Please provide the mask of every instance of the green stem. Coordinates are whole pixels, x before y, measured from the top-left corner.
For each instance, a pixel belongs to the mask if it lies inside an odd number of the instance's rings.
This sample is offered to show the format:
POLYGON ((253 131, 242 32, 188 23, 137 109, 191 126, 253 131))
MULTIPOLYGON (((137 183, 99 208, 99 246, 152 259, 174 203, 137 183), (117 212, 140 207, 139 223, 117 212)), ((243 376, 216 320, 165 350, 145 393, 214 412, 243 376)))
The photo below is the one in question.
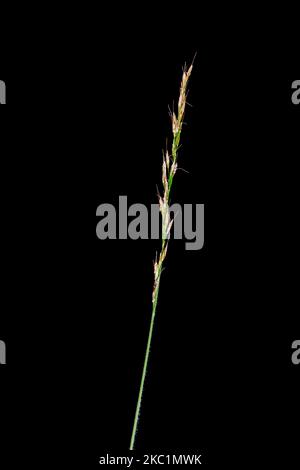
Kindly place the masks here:
POLYGON ((131 439, 130 444, 130 450, 134 449, 135 440, 137 432, 137 428, 139 417, 140 411, 143 392, 144 386, 147 370, 149 358, 151 344, 152 340, 155 316, 158 298, 159 286, 160 282, 160 278, 159 278, 156 289, 155 289, 151 320, 148 338, 146 352, 144 362, 142 375, 139 392, 135 415, 134 422, 131 439))

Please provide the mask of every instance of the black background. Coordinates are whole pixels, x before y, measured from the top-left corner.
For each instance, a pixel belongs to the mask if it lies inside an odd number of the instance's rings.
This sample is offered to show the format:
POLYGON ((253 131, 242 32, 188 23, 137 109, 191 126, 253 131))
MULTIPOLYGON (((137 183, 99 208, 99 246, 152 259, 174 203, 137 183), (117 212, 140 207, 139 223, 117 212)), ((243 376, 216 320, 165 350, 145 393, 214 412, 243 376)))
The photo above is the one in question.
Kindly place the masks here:
POLYGON ((86 469, 96 467, 98 457, 108 452, 124 455, 128 449, 151 312, 152 263, 159 244, 154 241, 99 241, 93 231, 92 212, 103 202, 118 204, 118 195, 127 195, 130 203, 156 204, 156 185, 160 183, 161 152, 167 138, 171 139, 168 109, 177 98, 182 66, 197 54, 190 89, 188 108, 179 165, 190 173, 179 171, 174 185, 173 202, 205 204, 205 246, 200 252, 185 251, 183 241, 172 241, 163 278, 136 447, 139 452, 197 452, 203 454, 203 462, 212 467, 225 463, 237 467, 244 463, 296 462, 299 415, 297 408, 299 369, 291 363, 291 343, 299 337, 296 269, 299 257, 297 147, 300 108, 291 104, 291 84, 253 43, 241 50, 227 41, 213 45, 207 40, 176 41, 169 32, 149 35, 139 29, 133 34, 120 34, 115 46, 91 35, 85 51, 66 47, 67 54, 45 57, 37 63, 26 62, 21 53, 18 64, 10 60, 0 79, 6 79, 8 103, 1 116, 1 138, 7 157, 2 160, 3 266, 3 303, 0 334, 7 344, 7 366, 1 368, 2 420, 1 457, 8 457, 8 469, 20 458, 35 467, 64 462, 66 468, 82 457, 86 469))

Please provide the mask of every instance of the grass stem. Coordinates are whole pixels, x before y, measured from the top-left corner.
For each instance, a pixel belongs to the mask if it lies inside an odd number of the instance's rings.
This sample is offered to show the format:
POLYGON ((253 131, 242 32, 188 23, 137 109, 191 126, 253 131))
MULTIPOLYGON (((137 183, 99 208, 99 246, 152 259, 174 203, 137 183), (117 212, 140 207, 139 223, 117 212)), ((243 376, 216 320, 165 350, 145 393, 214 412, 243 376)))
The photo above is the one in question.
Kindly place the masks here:
POLYGON ((164 190, 163 196, 159 196, 160 211, 162 216, 162 246, 160 254, 154 263, 154 282, 152 298, 152 312, 146 350, 136 409, 130 443, 130 450, 134 449, 136 439, 138 424, 141 408, 142 397, 145 383, 153 334, 154 324, 158 300, 159 288, 164 261, 166 257, 168 248, 168 241, 170 236, 170 232, 173 222, 170 218, 169 204, 171 189, 173 184, 173 180, 177 170, 177 160, 181 134, 186 105, 187 89, 187 85, 192 71, 193 65, 188 68, 184 67, 179 96, 177 115, 173 112, 171 116, 172 120, 173 139, 171 156, 167 150, 164 156, 162 172, 162 182, 164 190))

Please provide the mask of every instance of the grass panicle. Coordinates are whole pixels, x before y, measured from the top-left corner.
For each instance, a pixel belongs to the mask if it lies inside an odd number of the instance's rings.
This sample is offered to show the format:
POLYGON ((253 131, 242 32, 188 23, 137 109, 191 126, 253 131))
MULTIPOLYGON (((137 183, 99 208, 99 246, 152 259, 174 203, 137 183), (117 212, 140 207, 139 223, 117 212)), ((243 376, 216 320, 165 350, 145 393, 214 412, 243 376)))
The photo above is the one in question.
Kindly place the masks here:
POLYGON ((158 194, 160 211, 162 218, 162 244, 159 256, 155 258, 154 267, 154 282, 152 296, 152 312, 145 357, 144 362, 140 386, 133 426, 130 444, 130 450, 134 449, 140 412, 141 408, 141 404, 148 364, 155 317, 157 306, 161 277, 165 260, 167 255, 168 247, 168 242, 173 222, 170 217, 169 205, 172 186, 174 178, 178 168, 177 161, 181 135, 187 101, 187 87, 193 68, 193 64, 188 68, 184 67, 181 83, 177 111, 171 113, 173 139, 172 144, 172 150, 170 154, 168 150, 163 154, 162 176, 163 195, 158 194))

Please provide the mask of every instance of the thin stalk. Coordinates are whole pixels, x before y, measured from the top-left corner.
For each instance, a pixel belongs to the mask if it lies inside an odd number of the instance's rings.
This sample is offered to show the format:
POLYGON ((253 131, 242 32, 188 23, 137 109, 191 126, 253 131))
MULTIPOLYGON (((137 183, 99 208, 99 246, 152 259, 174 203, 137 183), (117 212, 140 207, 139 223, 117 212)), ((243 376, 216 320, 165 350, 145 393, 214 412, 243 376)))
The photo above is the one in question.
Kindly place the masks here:
POLYGON ((162 246, 160 254, 154 263, 154 283, 152 297, 152 312, 146 350, 142 374, 139 391, 130 443, 130 450, 134 449, 141 406, 142 398, 147 371, 154 326, 160 284, 162 271, 168 248, 168 240, 170 236, 170 232, 173 222, 170 218, 169 204, 172 185, 177 169, 177 160, 184 115, 186 106, 187 86, 192 70, 192 64, 189 69, 184 68, 183 73, 180 90, 177 116, 174 111, 171 117, 172 121, 173 139, 171 156, 166 150, 166 155, 164 155, 162 171, 162 182, 164 190, 163 196, 159 196, 159 204, 162 217, 162 246))
POLYGON ((130 450, 134 449, 135 440, 137 432, 137 428, 139 417, 141 406, 142 397, 144 386, 146 376, 149 357, 153 333, 154 323, 156 311, 158 297, 159 287, 158 283, 155 294, 155 301, 153 304, 152 313, 149 332, 143 369, 138 398, 135 415, 132 433, 130 444, 130 450))

